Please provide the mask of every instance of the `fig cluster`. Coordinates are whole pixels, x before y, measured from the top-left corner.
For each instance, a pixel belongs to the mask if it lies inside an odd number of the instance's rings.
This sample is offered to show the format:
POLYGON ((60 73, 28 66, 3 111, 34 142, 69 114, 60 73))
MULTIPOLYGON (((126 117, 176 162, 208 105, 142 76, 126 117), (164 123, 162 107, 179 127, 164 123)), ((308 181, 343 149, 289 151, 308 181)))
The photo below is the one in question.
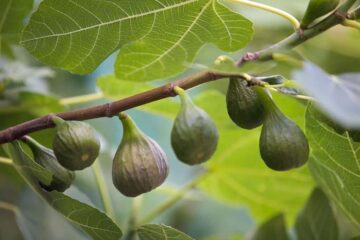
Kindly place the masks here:
MULTIPOLYGON (((165 180, 169 172, 169 168, 167 158, 165 153, 159 145, 155 141, 140 130, 129 116, 124 113, 120 113, 119 117, 122 123, 123 129, 123 137, 113 160, 112 171, 112 177, 114 186, 124 195, 130 197, 134 197, 150 191, 161 185, 165 180)), ((210 159, 216 150, 218 139, 218 133, 214 123, 206 112, 195 105, 183 89, 175 86, 174 91, 180 96, 181 104, 180 110, 174 122, 171 134, 171 144, 177 158, 182 162, 189 165, 193 165, 200 164, 210 159)))
POLYGON ((70 187, 75 178, 74 170, 81 170, 92 165, 98 156, 100 148, 100 143, 98 135, 95 129, 86 123, 77 121, 66 121, 54 115, 51 120, 52 120, 56 127, 56 132, 53 141, 52 149, 47 148, 28 136, 26 136, 22 139, 24 143, 28 145, 33 155, 34 161, 50 172, 52 175, 52 180, 50 186, 40 181, 39 185, 47 191, 51 191, 55 190, 60 192, 64 191, 70 187))
POLYGON ((242 79, 231 78, 226 98, 227 108, 228 113, 233 122, 243 129, 253 129, 262 125, 259 145, 261 157, 267 166, 273 170, 282 171, 300 167, 306 163, 309 157, 309 145, 306 137, 302 130, 291 120, 285 116, 273 101, 269 93, 264 88, 257 86, 249 86, 247 81, 242 79))

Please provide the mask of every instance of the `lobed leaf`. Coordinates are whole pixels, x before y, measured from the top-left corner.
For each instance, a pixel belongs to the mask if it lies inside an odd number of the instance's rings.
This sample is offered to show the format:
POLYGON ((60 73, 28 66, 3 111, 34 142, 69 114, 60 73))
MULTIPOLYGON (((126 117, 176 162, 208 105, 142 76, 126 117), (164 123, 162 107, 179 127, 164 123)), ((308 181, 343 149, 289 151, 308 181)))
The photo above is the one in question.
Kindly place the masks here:
POLYGON ((110 0, 106 1, 90 0, 44 0, 32 16, 28 25, 24 31, 21 42, 28 51, 41 61, 47 64, 65 69, 74 73, 83 74, 91 72, 106 58, 117 49, 122 48, 116 64, 116 74, 120 79, 140 81, 144 81, 171 76, 185 69, 185 62, 192 62, 198 50, 206 43, 214 43, 224 51, 235 51, 245 46, 251 38, 253 33, 251 22, 220 4, 215 0, 144 0, 140 1, 122 0, 110 0), (136 40, 136 42, 123 48, 122 47, 136 40))

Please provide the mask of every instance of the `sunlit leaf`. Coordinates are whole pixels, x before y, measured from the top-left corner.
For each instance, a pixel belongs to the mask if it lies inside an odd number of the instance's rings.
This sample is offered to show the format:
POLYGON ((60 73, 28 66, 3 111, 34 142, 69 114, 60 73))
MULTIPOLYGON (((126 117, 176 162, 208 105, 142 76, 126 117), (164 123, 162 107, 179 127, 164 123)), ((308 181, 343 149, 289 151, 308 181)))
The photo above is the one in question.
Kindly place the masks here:
MULTIPOLYGON (((36 192, 56 210, 72 223, 80 227, 94 239, 99 240, 116 240, 120 238, 122 234, 121 231, 115 223, 108 217, 105 214, 94 208, 77 200, 73 199, 62 193, 55 191, 47 192, 41 189, 38 184, 38 179, 39 177, 48 179, 51 174, 45 169, 36 163, 23 151, 19 142, 16 141, 7 145, 7 151, 13 160, 16 169, 23 178, 35 192, 36 192), (27 166, 37 166, 30 168, 27 166)), ((51 176, 50 180, 52 180, 51 176)))
POLYGON ((299 215, 296 221, 295 228, 298 240, 315 240, 320 239, 335 240, 339 239, 339 235, 337 223, 332 209, 329 201, 324 193, 319 189, 315 189, 312 193, 306 205, 302 211, 299 215))
POLYGON ((312 151, 309 165, 313 176, 317 182, 328 196, 347 216, 351 220, 360 227, 360 195, 358 187, 360 183, 360 143, 353 142, 347 131, 342 135, 339 134, 332 128, 325 123, 320 121, 321 117, 316 109, 312 105, 308 107, 306 115, 306 131, 312 151))
POLYGON ((149 225, 144 225, 142 226, 137 230, 140 240, 169 240, 167 239, 176 240, 191 240, 193 239, 184 233, 180 232, 180 231, 168 226, 163 225, 147 224, 149 225))
POLYGON ((143 81, 166 77, 182 71, 186 68, 185 62, 192 62, 198 50, 206 43, 213 43, 223 50, 228 51, 234 51, 243 47, 250 41, 253 32, 251 22, 220 4, 215 0, 150 0, 142 1, 120 0, 101 1, 95 0, 44 0, 32 16, 28 25, 25 30, 21 41, 24 47, 42 62, 68 70, 75 73, 84 74, 92 71, 107 57, 116 50, 127 44, 137 40, 137 42, 122 48, 116 64, 116 74, 121 79, 143 81))

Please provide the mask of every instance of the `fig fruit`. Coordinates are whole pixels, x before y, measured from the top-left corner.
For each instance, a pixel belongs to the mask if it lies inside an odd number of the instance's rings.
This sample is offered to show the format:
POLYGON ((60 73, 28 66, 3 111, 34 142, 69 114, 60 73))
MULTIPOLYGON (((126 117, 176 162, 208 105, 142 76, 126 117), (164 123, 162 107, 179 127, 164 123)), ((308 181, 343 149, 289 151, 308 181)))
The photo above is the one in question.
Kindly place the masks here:
POLYGON ((301 26, 302 28, 306 28, 318 18, 323 16, 329 13, 334 10, 338 5, 340 1, 341 0, 311 0, 308 5, 307 9, 301 22, 301 26))
POLYGON ((285 116, 275 104, 265 90, 257 86, 256 90, 263 102, 266 110, 266 117, 261 132, 260 141, 259 143, 261 156, 267 166, 273 170, 282 171, 289 170, 293 168, 297 168, 305 164, 309 157, 309 146, 307 138, 301 129, 292 121, 285 116))
POLYGON ((57 129, 56 134, 54 138, 53 145, 53 149, 56 157, 61 165, 66 168, 70 170, 81 170, 91 165, 95 161, 99 154, 100 148, 100 143, 98 135, 95 129, 87 123, 78 121, 65 121, 58 117, 53 117, 52 119, 55 124, 57 129))
POLYGON ((37 163, 53 174, 53 178, 51 184, 47 186, 40 182, 41 187, 48 191, 57 190, 55 191, 63 192, 70 187, 75 177, 75 173, 62 167, 57 160, 52 150, 42 145, 33 139, 29 137, 25 137, 24 141, 30 148, 33 154, 35 162, 37 163))
POLYGON ((265 116, 265 112, 263 104, 255 90, 251 87, 247 87, 247 81, 241 79, 235 78, 230 78, 230 81, 226 97, 227 111, 232 121, 240 127, 247 129, 251 129, 255 128, 259 126, 263 123, 265 116))
POLYGON ((124 195, 130 197, 134 197, 150 191, 161 185, 165 180, 168 175, 168 167, 167 158, 164 152, 158 144, 154 140, 147 136, 140 130, 129 116, 121 112, 120 117, 123 127, 123 137, 121 142, 114 157, 112 169, 112 177, 114 186, 124 195))
POLYGON ((175 86, 174 91, 180 96, 181 102, 181 108, 175 120, 171 133, 171 145, 178 159, 185 164, 193 165, 202 163, 210 159, 217 147, 218 139, 218 131, 213 121, 205 111, 195 105, 183 89, 175 86))

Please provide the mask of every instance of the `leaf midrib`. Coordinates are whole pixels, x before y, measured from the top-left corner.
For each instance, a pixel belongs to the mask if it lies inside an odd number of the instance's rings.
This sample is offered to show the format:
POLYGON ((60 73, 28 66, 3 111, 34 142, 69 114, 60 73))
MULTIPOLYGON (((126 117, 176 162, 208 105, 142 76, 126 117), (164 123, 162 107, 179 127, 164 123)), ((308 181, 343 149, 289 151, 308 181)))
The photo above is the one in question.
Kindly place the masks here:
POLYGON ((79 29, 76 30, 63 33, 59 33, 42 36, 40 37, 32 38, 20 41, 21 44, 42 39, 47 39, 45 38, 64 36, 73 34, 89 30, 96 28, 101 28, 101 27, 113 24, 136 18, 154 14, 172 9, 190 4, 191 4, 200 0, 190 0, 170 6, 158 9, 151 11, 145 13, 137 14, 114 20, 106 22, 102 22, 99 24, 97 24, 79 29))

